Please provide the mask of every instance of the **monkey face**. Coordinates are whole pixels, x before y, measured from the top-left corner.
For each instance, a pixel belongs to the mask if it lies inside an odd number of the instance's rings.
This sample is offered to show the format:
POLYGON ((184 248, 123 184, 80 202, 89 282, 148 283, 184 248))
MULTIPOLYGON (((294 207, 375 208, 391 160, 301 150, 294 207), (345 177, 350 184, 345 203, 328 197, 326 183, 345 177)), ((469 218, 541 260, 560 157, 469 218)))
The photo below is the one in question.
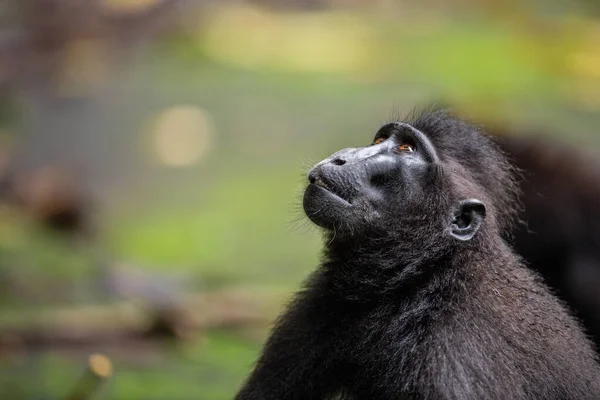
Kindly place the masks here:
POLYGON ((366 147, 342 149, 315 165, 308 173, 308 185, 304 193, 303 206, 306 214, 313 223, 338 235, 357 235, 379 231, 383 232, 410 226, 416 234, 424 232, 438 234, 449 233, 459 239, 468 240, 475 234, 485 215, 485 207, 480 200, 461 197, 444 177, 442 162, 433 141, 422 132, 409 124, 396 122, 385 125, 378 130, 372 143, 366 147))
POLYGON ((376 225, 378 221, 388 213, 393 198, 394 206, 401 204, 407 207, 418 190, 418 182, 423 179, 429 166, 438 158, 430 143, 422 133, 407 125, 395 123, 386 125, 378 131, 372 144, 365 147, 343 149, 315 165, 308 173, 308 184, 304 197, 304 209, 308 217, 316 224, 326 229, 355 229, 376 225))

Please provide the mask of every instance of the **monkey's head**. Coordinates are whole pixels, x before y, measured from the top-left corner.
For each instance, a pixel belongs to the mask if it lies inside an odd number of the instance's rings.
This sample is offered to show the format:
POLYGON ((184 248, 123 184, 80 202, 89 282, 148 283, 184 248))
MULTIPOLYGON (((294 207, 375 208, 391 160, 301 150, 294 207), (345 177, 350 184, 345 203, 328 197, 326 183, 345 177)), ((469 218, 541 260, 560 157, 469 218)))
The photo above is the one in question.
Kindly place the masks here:
POLYGON ((517 192, 513 177, 513 170, 492 141, 475 128, 440 111, 424 113, 409 121, 388 123, 378 130, 373 140, 365 147, 343 149, 315 165, 308 173, 308 185, 305 191, 303 205, 307 216, 316 224, 339 238, 358 237, 375 237, 393 232, 407 235, 417 240, 432 236, 461 242, 468 241, 475 237, 483 225, 496 231, 508 228, 515 216, 515 200, 517 192))

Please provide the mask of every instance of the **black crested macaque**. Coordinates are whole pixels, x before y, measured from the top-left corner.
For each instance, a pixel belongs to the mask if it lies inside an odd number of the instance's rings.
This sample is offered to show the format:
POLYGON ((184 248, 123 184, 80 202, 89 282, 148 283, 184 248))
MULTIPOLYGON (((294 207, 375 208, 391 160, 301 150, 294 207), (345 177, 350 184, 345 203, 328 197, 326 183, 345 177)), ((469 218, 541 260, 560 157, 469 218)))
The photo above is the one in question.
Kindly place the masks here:
POLYGON ((325 230, 324 260, 279 319, 252 374, 237 395, 236 400, 297 400, 338 399, 371 400, 414 399, 424 400, 513 399, 600 399, 600 368, 590 344, 571 315, 530 269, 524 267, 500 234, 515 220, 517 192, 513 169, 492 141, 474 128, 438 110, 417 115, 406 122, 389 123, 379 129, 372 144, 365 147, 341 150, 310 169, 303 205, 308 218, 325 230))
POLYGON ((521 218, 524 223, 518 225, 513 238, 515 249, 525 260, 528 266, 539 272, 548 284, 575 312, 594 341, 596 349, 600 348, 600 165, 586 154, 565 143, 545 137, 533 136, 510 136, 498 134, 500 147, 523 173, 521 201, 524 209, 521 218))

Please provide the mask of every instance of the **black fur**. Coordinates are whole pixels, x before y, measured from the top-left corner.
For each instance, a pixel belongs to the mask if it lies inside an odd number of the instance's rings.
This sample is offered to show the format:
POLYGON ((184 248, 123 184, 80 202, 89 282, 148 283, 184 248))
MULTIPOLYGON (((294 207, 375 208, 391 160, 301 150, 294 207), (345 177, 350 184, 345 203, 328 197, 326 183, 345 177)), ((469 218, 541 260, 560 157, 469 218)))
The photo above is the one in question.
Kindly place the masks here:
POLYGON ((377 136, 387 138, 379 147, 343 150, 316 166, 309 177, 305 209, 312 220, 327 229, 323 261, 277 322, 255 369, 235 399, 283 400, 352 399, 356 400, 435 399, 600 399, 600 370, 590 345, 569 313, 529 269, 525 268, 500 235, 516 217, 516 188, 513 171, 491 140, 470 126, 441 112, 429 112, 403 124, 382 128, 377 136), (434 149, 426 155, 400 154, 394 159, 395 144, 416 132, 426 135, 420 146, 434 149), (457 240, 457 231, 480 220, 475 236, 457 240), (325 185, 334 195, 314 186, 322 173, 325 185), (368 155, 353 166, 355 154, 368 155), (390 162, 402 165, 398 170, 391 169, 390 162), (475 208, 463 208, 465 200, 475 208), (369 180, 360 175, 365 170, 369 180))

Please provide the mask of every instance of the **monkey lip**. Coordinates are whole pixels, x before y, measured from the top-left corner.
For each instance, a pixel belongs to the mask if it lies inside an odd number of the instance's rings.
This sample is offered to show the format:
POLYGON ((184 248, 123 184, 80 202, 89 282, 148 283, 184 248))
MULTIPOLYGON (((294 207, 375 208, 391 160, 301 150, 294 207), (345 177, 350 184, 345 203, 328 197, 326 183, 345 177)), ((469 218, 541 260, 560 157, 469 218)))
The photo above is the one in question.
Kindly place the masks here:
POLYGON ((347 205, 351 205, 351 203, 341 195, 337 189, 330 182, 326 182, 323 177, 311 177, 309 180, 310 183, 309 186, 313 186, 318 189, 324 192, 347 205))

